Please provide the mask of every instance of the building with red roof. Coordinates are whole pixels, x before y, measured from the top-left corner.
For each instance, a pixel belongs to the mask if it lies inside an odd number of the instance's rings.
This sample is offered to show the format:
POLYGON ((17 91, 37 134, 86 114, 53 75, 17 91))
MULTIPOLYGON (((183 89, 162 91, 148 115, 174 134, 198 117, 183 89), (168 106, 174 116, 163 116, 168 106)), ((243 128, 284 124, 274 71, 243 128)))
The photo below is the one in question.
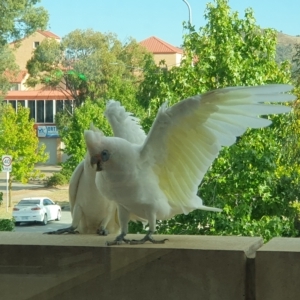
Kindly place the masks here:
POLYGON ((180 48, 173 46, 170 44, 154 36, 152 36, 140 42, 140 45, 144 46, 149 52, 153 53, 155 63, 156 63, 158 66, 160 61, 164 60, 167 68, 171 68, 175 66, 179 66, 183 56, 183 50, 180 48))
POLYGON ((55 115, 66 107, 72 107, 72 99, 69 95, 59 90, 47 90, 43 85, 38 85, 34 88, 29 88, 24 84, 29 76, 26 67, 27 62, 32 56, 34 51, 44 39, 53 39, 60 43, 60 37, 49 31, 37 30, 35 33, 21 40, 9 44, 10 48, 13 49, 17 64, 19 65, 20 70, 17 74, 7 71, 7 75, 11 84, 11 88, 5 97, 5 101, 13 106, 17 110, 18 104, 30 108, 30 117, 35 120, 35 124, 36 132, 40 142, 46 145, 46 150, 49 154, 49 158, 46 164, 55 164, 64 161, 65 157, 62 154, 61 150, 64 146, 59 136, 55 123, 55 115))
MULTIPOLYGON (((55 125, 55 115, 66 107, 72 109, 72 99, 69 94, 65 93, 60 90, 50 90, 40 85, 33 88, 29 88, 24 84, 29 76, 26 67, 27 61, 31 58, 34 51, 43 40, 48 39, 53 39, 60 43, 60 37, 49 31, 37 30, 34 34, 16 42, 14 42, 9 45, 14 51, 16 62, 19 66, 21 71, 16 74, 6 72, 12 85, 10 90, 4 99, 13 106, 17 110, 18 104, 30 108, 30 117, 34 119, 36 131, 40 142, 46 144, 46 150, 49 154, 48 164, 55 164, 64 161, 65 157, 62 154, 61 150, 64 146, 60 138, 55 125)), ((139 43, 153 54, 157 66, 161 60, 164 60, 166 68, 171 68, 180 64, 183 54, 182 49, 174 46, 156 37, 153 36, 139 43)))

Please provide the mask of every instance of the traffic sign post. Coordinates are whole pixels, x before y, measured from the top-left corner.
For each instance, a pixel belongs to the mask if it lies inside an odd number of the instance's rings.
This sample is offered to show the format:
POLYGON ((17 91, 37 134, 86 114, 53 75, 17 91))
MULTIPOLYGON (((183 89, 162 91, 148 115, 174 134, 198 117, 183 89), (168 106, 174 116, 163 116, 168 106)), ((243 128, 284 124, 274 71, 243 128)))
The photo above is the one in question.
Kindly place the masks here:
POLYGON ((6 210, 8 213, 8 201, 9 195, 8 190, 9 174, 12 170, 12 156, 10 155, 2 155, 2 172, 6 172, 6 179, 7 183, 6 190, 7 199, 6 204, 6 210))
POLYGON ((8 155, 2 155, 2 172, 11 172, 12 170, 12 156, 8 155))

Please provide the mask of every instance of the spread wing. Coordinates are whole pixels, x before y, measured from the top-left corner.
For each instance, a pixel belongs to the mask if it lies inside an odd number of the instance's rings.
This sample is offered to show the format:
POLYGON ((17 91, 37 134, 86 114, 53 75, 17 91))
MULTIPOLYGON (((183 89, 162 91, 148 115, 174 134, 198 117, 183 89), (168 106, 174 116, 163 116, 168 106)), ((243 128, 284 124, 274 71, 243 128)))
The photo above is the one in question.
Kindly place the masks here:
POLYGON ((276 105, 264 104, 264 102, 287 102, 296 99, 293 95, 283 93, 292 90, 292 85, 274 85, 247 87, 236 87, 220 89, 186 99, 169 108, 164 104, 160 109, 144 144, 141 149, 141 162, 150 165, 158 177, 160 187, 168 198, 170 205, 182 208, 183 212, 189 211, 184 208, 199 206, 200 198, 196 197, 198 186, 210 166, 221 150, 222 146, 229 146, 236 142, 236 137, 241 135, 249 128, 261 128, 271 124, 270 120, 256 117, 260 115, 285 113, 291 111, 289 107, 282 105, 276 105))
POLYGON ((113 130, 114 136, 122 138, 132 143, 142 145, 146 137, 145 133, 139 124, 139 119, 135 117, 130 113, 126 111, 124 107, 120 105, 119 101, 109 100, 107 103, 105 112, 103 113, 109 122, 113 130))

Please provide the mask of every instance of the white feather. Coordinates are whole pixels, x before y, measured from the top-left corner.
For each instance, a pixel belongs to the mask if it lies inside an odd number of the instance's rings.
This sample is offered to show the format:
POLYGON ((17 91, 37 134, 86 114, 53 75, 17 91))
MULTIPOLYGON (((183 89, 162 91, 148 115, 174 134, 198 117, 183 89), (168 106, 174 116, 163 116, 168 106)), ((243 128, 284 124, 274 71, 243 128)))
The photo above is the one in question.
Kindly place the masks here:
POLYGON ((269 86, 227 88, 213 91, 186 99, 169 108, 164 105, 160 110, 148 136, 141 152, 141 156, 144 163, 149 163, 157 175, 160 182, 166 182, 170 184, 160 184, 161 189, 167 194, 169 203, 173 206, 179 205, 183 207, 188 207, 192 210, 198 207, 193 207, 191 192, 195 192, 204 175, 223 146, 228 146, 234 143, 237 136, 242 135, 248 127, 253 128, 260 128, 270 125, 272 121, 257 117, 260 115, 289 112, 290 108, 286 106, 263 104, 264 100, 272 102, 284 102, 296 99, 293 95, 283 94, 283 92, 291 90, 291 85, 271 85, 269 86))
POLYGON ((139 119, 133 116, 131 113, 127 112, 123 106, 121 106, 119 102, 112 100, 107 101, 106 109, 104 114, 108 120, 113 130, 114 136, 117 137, 123 138, 132 143, 138 144, 142 144, 144 141, 146 136, 145 133, 139 124, 139 119))
POLYGON ((126 136, 128 140, 117 138, 102 137, 97 140, 91 138, 89 132, 85 133, 86 142, 90 153, 92 157, 100 157, 103 150, 108 151, 110 155, 109 159, 101 162, 102 171, 96 173, 96 183, 98 187, 105 196, 118 204, 122 232, 120 239, 126 235, 130 212, 149 221, 150 231, 155 231, 155 219, 165 219, 179 213, 187 213, 195 209, 220 211, 220 208, 206 207, 197 195, 198 186, 209 168, 223 146, 231 146, 235 141, 236 137, 241 135, 249 128, 261 128, 269 125, 271 121, 257 116, 262 115, 287 112, 291 109, 285 106, 265 104, 263 102, 288 102, 295 99, 294 95, 284 94, 293 88, 288 85, 270 85, 254 87, 237 87, 221 89, 188 98, 169 108, 166 103, 161 106, 149 133, 146 139, 135 119, 127 122, 127 118, 131 118, 120 105, 115 102, 109 102, 106 113, 116 136, 126 136), (139 142, 135 141, 134 136, 140 135, 139 142))
MULTIPOLYGON (((95 180, 96 172, 92 167, 90 163, 90 156, 87 151, 85 158, 75 169, 71 177, 69 187, 69 199, 72 217, 72 228, 82 234, 92 233, 96 233, 98 229, 106 229, 110 233, 114 234, 119 232, 120 226, 117 216, 117 207, 115 202, 107 200, 96 186, 95 180)), ((145 138, 145 134, 138 124, 139 120, 131 116, 131 114, 125 111, 124 107, 120 106, 120 103, 110 100, 107 105, 105 114, 112 126, 116 135, 128 140, 133 143, 143 143, 145 138)), ((86 137, 87 141, 98 139, 105 136, 103 132, 91 123, 90 128, 86 137)), ((131 221, 139 220, 145 223, 145 221, 135 216, 131 215, 131 221)), ((67 233, 69 228, 64 229, 67 233)))

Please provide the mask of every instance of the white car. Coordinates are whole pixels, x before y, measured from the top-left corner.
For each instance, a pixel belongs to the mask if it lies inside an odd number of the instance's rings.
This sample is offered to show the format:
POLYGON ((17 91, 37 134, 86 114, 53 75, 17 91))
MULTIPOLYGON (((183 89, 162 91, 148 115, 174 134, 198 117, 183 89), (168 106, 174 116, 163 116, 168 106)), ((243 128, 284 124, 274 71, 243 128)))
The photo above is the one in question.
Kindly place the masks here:
POLYGON ((45 197, 34 197, 30 198, 25 198, 21 199, 19 203, 15 206, 14 206, 12 215, 15 220, 15 224, 16 226, 23 222, 42 222, 43 225, 45 225, 51 220, 55 220, 59 221, 61 218, 61 207, 54 202, 50 199, 45 197))

